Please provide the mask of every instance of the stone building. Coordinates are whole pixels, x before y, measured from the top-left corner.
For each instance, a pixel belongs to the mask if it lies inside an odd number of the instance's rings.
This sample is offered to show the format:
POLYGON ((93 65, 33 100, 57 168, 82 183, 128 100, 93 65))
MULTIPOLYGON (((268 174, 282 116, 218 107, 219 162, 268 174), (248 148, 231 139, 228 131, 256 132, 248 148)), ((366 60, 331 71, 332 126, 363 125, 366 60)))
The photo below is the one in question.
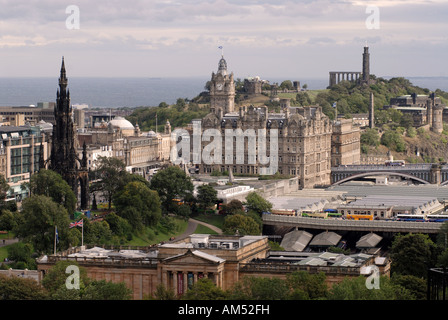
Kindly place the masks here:
POLYGON ((333 125, 332 141, 331 143, 332 147, 331 156, 331 166, 336 167, 340 165, 360 164, 360 131, 359 127, 354 126, 351 119, 340 119, 334 122, 333 125))
MULTIPOLYGON (((225 290, 229 289, 245 276, 286 278, 291 272, 301 270, 312 273, 324 272, 329 285, 341 281, 346 277, 357 277, 361 275, 364 267, 375 264, 375 256, 367 255, 353 257, 329 253, 277 252, 270 252, 267 236, 239 236, 194 234, 184 239, 152 247, 131 248, 127 247, 113 248, 87 247, 79 247, 60 252, 55 255, 43 256, 37 259, 37 266, 40 281, 44 278, 50 268, 58 261, 76 261, 78 265, 86 269, 87 275, 90 279, 125 283, 133 292, 133 299, 137 300, 153 294, 159 285, 174 291, 176 295, 180 296, 187 292, 192 285, 202 278, 210 278, 216 286, 225 290)), ((388 268, 382 267, 381 274, 388 274, 388 268)))
POLYGON ((370 58, 369 47, 365 44, 364 51, 362 57, 362 72, 354 71, 333 71, 329 72, 329 88, 337 84, 342 81, 350 81, 355 82, 359 84, 371 84, 375 82, 370 76, 370 58))
POLYGON ((448 121, 448 110, 439 97, 436 97, 434 93, 427 95, 418 95, 414 92, 413 94, 400 96, 391 99, 390 104, 383 107, 386 109, 392 108, 400 111, 404 114, 411 114, 413 121, 413 126, 418 127, 427 125, 433 131, 440 134, 443 130, 443 120, 448 121))
POLYGON ((262 82, 260 78, 258 77, 250 77, 252 78, 248 78, 244 79, 244 92, 249 95, 254 95, 261 94, 262 92, 262 82))
POLYGON ((325 185, 330 183, 331 160, 331 143, 332 125, 330 119, 324 114, 320 106, 298 107, 290 107, 286 101, 281 113, 269 113, 267 107, 244 106, 234 111, 235 89, 233 85, 233 73, 229 76, 227 70, 227 64, 222 56, 217 74, 213 73, 210 88, 211 112, 201 120, 193 121, 193 135, 195 126, 199 128, 201 137, 199 146, 195 144, 195 136, 192 140, 193 161, 199 168, 199 173, 210 173, 214 171, 227 171, 236 174, 273 174, 277 173, 299 177, 299 188, 311 188, 317 185, 325 185), (205 139, 204 134, 214 133, 213 141, 205 139), (213 149, 208 158, 204 154, 213 149))

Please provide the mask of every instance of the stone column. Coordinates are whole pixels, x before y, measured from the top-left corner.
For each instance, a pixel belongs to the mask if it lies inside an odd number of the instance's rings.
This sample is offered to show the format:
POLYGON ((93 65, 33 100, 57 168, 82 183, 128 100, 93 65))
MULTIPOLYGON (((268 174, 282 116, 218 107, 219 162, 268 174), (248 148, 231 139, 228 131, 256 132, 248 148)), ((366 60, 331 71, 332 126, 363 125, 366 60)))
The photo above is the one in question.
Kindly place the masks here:
POLYGON ((177 295, 178 289, 178 272, 172 272, 173 274, 173 289, 176 295, 177 295))

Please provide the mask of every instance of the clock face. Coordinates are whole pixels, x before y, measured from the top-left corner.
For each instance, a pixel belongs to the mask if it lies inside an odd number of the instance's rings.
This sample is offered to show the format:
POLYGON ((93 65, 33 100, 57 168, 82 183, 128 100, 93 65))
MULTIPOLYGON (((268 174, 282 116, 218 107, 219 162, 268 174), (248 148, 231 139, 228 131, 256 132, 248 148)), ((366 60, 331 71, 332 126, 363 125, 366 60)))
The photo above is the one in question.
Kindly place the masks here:
POLYGON ((223 84, 222 83, 218 83, 216 86, 217 91, 218 90, 222 90, 223 88, 223 84))

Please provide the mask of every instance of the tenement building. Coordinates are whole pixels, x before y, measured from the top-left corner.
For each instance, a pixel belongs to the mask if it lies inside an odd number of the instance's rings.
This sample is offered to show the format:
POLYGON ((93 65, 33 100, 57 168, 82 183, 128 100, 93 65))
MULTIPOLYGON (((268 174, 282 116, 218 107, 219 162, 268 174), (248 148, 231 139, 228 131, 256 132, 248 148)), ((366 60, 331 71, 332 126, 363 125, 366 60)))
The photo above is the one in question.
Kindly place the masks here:
MULTIPOLYGON (((363 274, 365 267, 375 264, 375 257, 371 255, 344 256, 339 254, 323 253, 285 252, 270 252, 267 236, 234 236, 199 234, 194 234, 182 240, 159 245, 155 247, 130 248, 124 247, 118 248, 80 247, 48 256, 42 256, 37 261, 40 282, 44 278, 50 268, 59 261, 73 261, 85 269, 89 278, 96 280, 104 280, 114 282, 123 282, 133 291, 133 299, 142 299, 146 296, 154 294, 158 286, 162 286, 173 291, 180 296, 186 292, 201 278, 209 278, 217 287, 227 290, 245 276, 286 278, 287 274, 296 271, 304 271, 313 273, 324 272, 329 285, 341 281, 346 277, 357 277, 363 274)), ((388 268, 379 268, 382 274, 388 274, 388 268)))
POLYGON ((222 57, 219 63, 218 72, 212 74, 210 89, 211 112, 201 120, 193 121, 192 129, 200 127, 201 139, 201 146, 197 146, 193 137, 191 146, 193 155, 192 160, 199 168, 199 173, 210 173, 214 171, 229 172, 236 174, 279 174, 295 176, 299 176, 299 188, 311 188, 317 185, 325 185, 330 184, 331 161, 331 146, 332 124, 330 120, 322 111, 321 106, 291 107, 286 104, 280 113, 271 113, 266 106, 257 107, 251 106, 243 106, 235 110, 235 88, 233 78, 233 73, 228 74, 226 60, 222 57))

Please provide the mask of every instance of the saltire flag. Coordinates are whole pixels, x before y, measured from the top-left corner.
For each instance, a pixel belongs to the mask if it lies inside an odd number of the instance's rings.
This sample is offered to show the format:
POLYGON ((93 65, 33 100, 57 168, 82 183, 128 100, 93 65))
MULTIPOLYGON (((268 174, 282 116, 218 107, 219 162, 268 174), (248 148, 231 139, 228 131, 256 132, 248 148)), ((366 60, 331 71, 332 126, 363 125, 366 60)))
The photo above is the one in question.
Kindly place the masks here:
POLYGON ((80 221, 73 222, 69 224, 69 228, 78 227, 82 227, 83 225, 83 220, 78 220, 80 221))
POLYGON ((334 102, 332 106, 334 108, 336 108, 337 104, 337 102, 334 102))
POLYGON ((220 49, 223 49, 223 47, 221 46, 217 47, 220 49))

